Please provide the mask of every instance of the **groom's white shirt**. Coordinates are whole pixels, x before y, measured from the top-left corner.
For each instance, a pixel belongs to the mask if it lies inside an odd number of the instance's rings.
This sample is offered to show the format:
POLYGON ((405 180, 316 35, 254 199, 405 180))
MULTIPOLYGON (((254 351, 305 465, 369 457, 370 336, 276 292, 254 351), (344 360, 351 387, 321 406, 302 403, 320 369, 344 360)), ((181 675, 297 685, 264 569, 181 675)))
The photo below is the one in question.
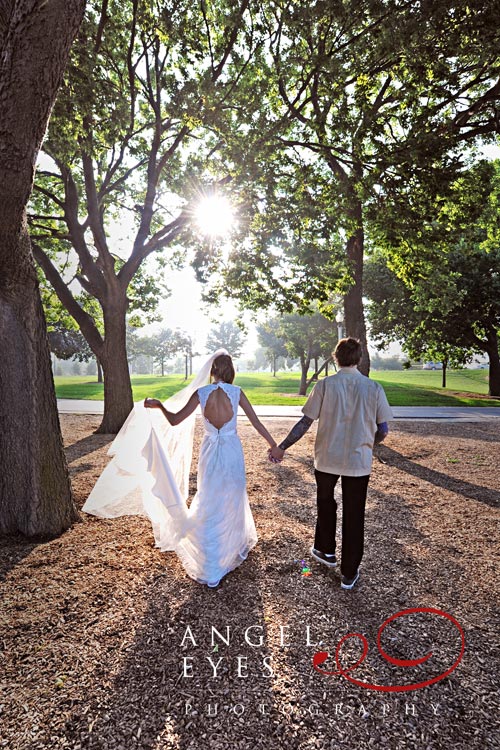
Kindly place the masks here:
POLYGON ((347 476, 364 476, 370 474, 372 462, 372 451, 377 425, 394 419, 383 389, 380 384, 361 374, 356 367, 342 367, 336 374, 318 381, 302 410, 304 415, 319 422, 315 445, 315 468, 320 471, 347 476))

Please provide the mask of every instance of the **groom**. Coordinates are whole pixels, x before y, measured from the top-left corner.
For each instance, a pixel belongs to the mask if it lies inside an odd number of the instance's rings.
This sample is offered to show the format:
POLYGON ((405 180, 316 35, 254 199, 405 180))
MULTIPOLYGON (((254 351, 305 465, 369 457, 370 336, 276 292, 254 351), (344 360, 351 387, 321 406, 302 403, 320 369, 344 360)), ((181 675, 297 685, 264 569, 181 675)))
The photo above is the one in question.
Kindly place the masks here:
POLYGON ((269 450, 270 459, 281 460, 286 450, 303 436, 315 419, 320 419, 315 444, 315 475, 317 486, 317 519, 314 546, 310 552, 316 560, 331 568, 335 567, 337 505, 334 496, 334 490, 340 475, 342 486, 342 536, 341 585, 343 589, 353 589, 359 578, 359 566, 363 553, 365 504, 371 468, 373 444, 383 440, 388 433, 387 422, 394 417, 382 387, 376 382, 362 375, 357 369, 361 356, 361 344, 352 337, 340 340, 333 355, 339 367, 337 374, 318 381, 302 410, 304 417, 295 425, 282 443, 269 450))

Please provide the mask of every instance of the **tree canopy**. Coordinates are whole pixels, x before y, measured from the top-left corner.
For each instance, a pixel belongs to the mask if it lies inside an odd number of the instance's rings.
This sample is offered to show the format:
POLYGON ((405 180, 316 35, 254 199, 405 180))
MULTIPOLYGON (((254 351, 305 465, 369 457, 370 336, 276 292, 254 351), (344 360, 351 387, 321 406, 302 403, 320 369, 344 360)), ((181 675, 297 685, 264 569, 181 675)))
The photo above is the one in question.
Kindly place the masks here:
MULTIPOLYGON (((240 176, 247 181, 243 223, 247 232, 227 263, 202 253, 198 264, 206 279, 212 273, 213 282, 207 297, 212 300, 226 294, 239 300, 243 306, 257 309, 272 302, 284 309, 306 310, 314 300, 325 303, 333 292, 343 293, 346 332, 365 341, 362 276, 366 238, 372 241, 372 218, 383 219, 384 200, 406 193, 407 184, 424 176, 434 195, 463 169, 462 145, 498 132, 498 103, 500 92, 496 3, 451 2, 418 4, 400 0, 297 4, 275 0, 262 4, 262 18, 268 32, 268 55, 253 67, 255 77, 265 68, 266 87, 262 98, 263 106, 245 122, 252 148, 240 176)), ((368 372, 367 350, 361 367, 368 372)))
POLYGON ((283 338, 277 332, 278 323, 275 319, 271 319, 257 326, 258 339, 265 352, 266 357, 272 366, 273 376, 276 376, 276 366, 278 358, 287 356, 288 352, 283 338))
POLYGON ((235 358, 241 356, 246 336, 244 332, 232 321, 223 321, 216 325, 210 330, 207 338, 206 347, 207 351, 211 353, 221 348, 226 349, 231 356, 235 358))
POLYGON ((396 209, 391 221, 379 238, 381 253, 370 263, 367 278, 367 292, 372 302, 369 315, 374 338, 381 343, 391 340, 401 340, 408 354, 463 363, 479 351, 487 354, 490 361, 489 395, 500 396, 500 368, 498 342, 500 317, 500 163, 482 161, 464 173, 452 184, 448 195, 435 201, 432 220, 428 219, 428 196, 424 192, 421 203, 417 200, 418 192, 414 191, 412 203, 406 209, 408 220, 403 223, 396 219, 396 209))
MULTIPOLYGON (((193 218, 193 206, 217 180, 216 167, 220 146, 219 127, 226 119, 226 111, 256 42, 247 0, 194 5, 186 2, 154 7, 142 0, 92 0, 73 49, 65 81, 55 106, 44 148, 50 166, 39 170, 31 218, 31 229, 37 261, 63 304, 76 321, 104 370, 105 408, 101 431, 117 432, 133 405, 125 348, 126 317, 131 305, 131 286, 147 256, 171 249, 162 266, 180 261, 176 243, 193 218), (82 308, 67 278, 68 264, 71 277, 101 305, 105 331, 99 331, 94 317, 82 308), (112 246, 119 223, 125 224, 128 238, 119 249, 112 246)), ((219 182, 229 175, 227 166, 219 182)), ((140 294, 142 308, 147 299, 140 294)))
POLYGON ((337 326, 331 321, 318 312, 306 315, 294 314, 286 314, 268 323, 275 328, 276 336, 283 342, 289 356, 299 359, 301 367, 301 379, 299 389, 299 395, 305 395, 307 388, 307 375, 310 367, 311 361, 315 360, 316 364, 315 373, 318 372, 317 360, 321 357, 328 361, 337 340, 337 326))

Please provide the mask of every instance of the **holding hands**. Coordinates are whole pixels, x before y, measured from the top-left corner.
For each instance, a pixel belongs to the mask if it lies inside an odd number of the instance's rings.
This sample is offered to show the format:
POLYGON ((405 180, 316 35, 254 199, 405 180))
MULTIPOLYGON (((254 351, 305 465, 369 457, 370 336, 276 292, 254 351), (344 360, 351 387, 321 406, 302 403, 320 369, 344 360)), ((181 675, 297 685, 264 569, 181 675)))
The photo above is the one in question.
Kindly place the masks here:
POLYGON ((314 420, 311 418, 304 415, 301 419, 292 429, 279 446, 275 444, 268 450, 268 457, 271 462, 276 463, 280 463, 283 459, 286 450, 300 439, 310 427, 314 420))
POLYGON ((268 457, 270 462, 275 463, 281 463, 284 457, 285 451, 277 445, 275 445, 268 450, 268 457))

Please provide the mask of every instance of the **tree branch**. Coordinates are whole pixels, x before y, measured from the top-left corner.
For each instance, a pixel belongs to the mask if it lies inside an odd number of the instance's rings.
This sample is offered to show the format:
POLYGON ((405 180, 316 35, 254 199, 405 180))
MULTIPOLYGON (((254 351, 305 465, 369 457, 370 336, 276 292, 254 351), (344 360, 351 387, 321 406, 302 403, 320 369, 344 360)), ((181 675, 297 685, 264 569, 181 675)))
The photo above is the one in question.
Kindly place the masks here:
POLYGON ((100 357, 104 343, 92 317, 80 306, 76 300, 60 275, 57 269, 38 243, 31 241, 34 256, 37 262, 42 269, 47 280, 50 283, 61 303, 76 321, 96 356, 100 357))
POLYGON ((107 13, 108 5, 109 0, 102 0, 101 12, 98 26, 96 36, 96 40, 94 46, 94 57, 98 54, 101 46, 104 29, 104 27, 109 18, 107 13))
MULTIPOLYGON (((459 130, 463 128, 467 127, 470 119, 476 114, 482 111, 488 105, 493 105, 500 100, 500 78, 496 83, 475 102, 465 110, 456 115, 452 122, 453 126, 459 130)), ((494 120, 489 122, 490 130, 486 130, 487 124, 473 126, 474 134, 481 134, 487 132, 493 132, 498 131, 499 121, 499 109, 494 106, 494 120)), ((471 137, 468 131, 465 135, 471 137)))
POLYGON ((94 294, 96 297, 103 296, 105 292, 105 281, 94 260, 87 246, 85 239, 85 226, 80 225, 78 213, 78 191, 69 167, 61 162, 57 161, 63 179, 65 192, 65 200, 63 204, 65 220, 71 237, 72 244, 79 257, 82 269, 93 288, 90 293, 94 294))
POLYGON ((65 205, 63 201, 57 197, 54 193, 40 186, 35 183, 33 187, 33 190, 38 192, 47 197, 57 205, 64 209, 65 205))
POLYGON ((85 185, 86 202, 90 227, 94 240, 95 245, 102 263, 110 272, 114 273, 114 262, 108 248, 106 235, 102 223, 102 216, 95 179, 93 161, 91 157, 86 151, 85 144, 81 144, 81 154, 85 185))
MULTIPOLYGON (((217 81, 223 70, 228 58, 232 51, 236 42, 241 23, 243 16, 249 5, 250 0, 243 0, 230 33, 227 44, 220 61, 213 73, 212 78, 213 82, 217 81)), ((227 35, 228 29, 225 30, 225 35, 227 35)))
POLYGON ((201 0, 201 9, 207 36, 208 45, 209 49, 210 61, 210 65, 212 73, 212 81, 215 72, 214 68, 215 62, 214 52, 212 47, 212 43, 210 29, 206 12, 206 0, 201 0))
POLYGON ((128 285, 144 259, 152 252, 168 245, 175 239, 190 220, 188 212, 185 209, 177 218, 157 232, 150 238, 148 242, 134 248, 133 253, 119 271, 118 278, 123 288, 127 288, 128 285))

